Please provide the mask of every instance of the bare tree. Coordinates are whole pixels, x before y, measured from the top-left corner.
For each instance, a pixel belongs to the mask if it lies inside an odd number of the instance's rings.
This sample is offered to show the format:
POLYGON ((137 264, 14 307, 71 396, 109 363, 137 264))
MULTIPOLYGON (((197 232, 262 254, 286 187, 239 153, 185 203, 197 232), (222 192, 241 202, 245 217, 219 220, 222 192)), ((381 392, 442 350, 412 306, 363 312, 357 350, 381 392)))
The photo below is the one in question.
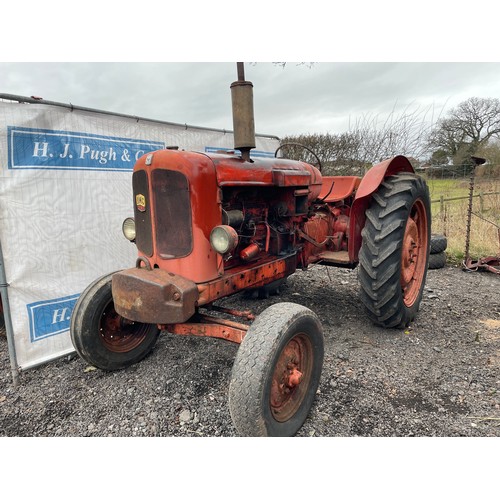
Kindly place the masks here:
POLYGON ((378 116, 365 116, 357 120, 348 132, 336 134, 306 134, 284 137, 281 142, 292 144, 283 148, 283 156, 310 162, 318 163, 308 150, 295 145, 299 143, 314 151, 323 166, 323 172, 327 175, 363 175, 367 168, 376 163, 397 155, 405 155, 415 159, 423 158, 428 154, 427 145, 427 139, 432 123, 432 118, 428 117, 431 108, 424 110, 416 109, 412 110, 408 107, 398 116, 394 111, 382 122, 378 116))
POLYGON ((361 140, 360 159, 365 162, 378 162, 397 155, 404 155, 416 158, 422 158, 428 154, 426 140, 433 124, 433 108, 422 109, 418 108, 412 109, 408 105, 399 115, 393 110, 381 124, 379 117, 365 117, 356 123, 354 130, 361 140))
POLYGON ((282 155, 286 157, 307 162, 321 167, 323 174, 327 175, 340 174, 346 174, 359 171, 364 171, 364 165, 358 158, 358 152, 360 148, 360 144, 358 135, 354 133, 348 132, 340 134, 303 134, 295 136, 284 137, 281 141, 282 147, 282 155))

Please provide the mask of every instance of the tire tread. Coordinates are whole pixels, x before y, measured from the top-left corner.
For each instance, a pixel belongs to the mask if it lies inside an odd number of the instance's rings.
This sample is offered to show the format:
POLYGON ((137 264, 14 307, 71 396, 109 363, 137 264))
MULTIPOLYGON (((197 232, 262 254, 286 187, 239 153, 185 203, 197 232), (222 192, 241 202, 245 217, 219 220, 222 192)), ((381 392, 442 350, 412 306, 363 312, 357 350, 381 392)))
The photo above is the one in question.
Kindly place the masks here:
MULTIPOLYGON (((367 314, 374 323, 387 328, 403 328, 413 319, 415 311, 408 311, 402 301, 402 293, 400 287, 400 252, 408 213, 415 199, 423 197, 428 208, 428 221, 430 227, 430 204, 427 185, 418 175, 407 173, 402 173, 386 178, 372 198, 372 202, 366 213, 366 224, 362 231, 362 245, 359 255, 359 270, 358 274, 361 288, 360 298, 366 309, 367 314)), ((421 292, 416 305, 417 311, 421 296, 421 292)))
MULTIPOLYGON (((301 305, 293 303, 278 303, 268 308, 255 319, 238 350, 232 371, 229 389, 229 404, 232 420, 239 434, 243 436, 270 436, 270 431, 261 410, 263 405, 262 396, 266 379, 262 376, 271 369, 271 354, 277 350, 282 339, 282 334, 296 322, 306 317, 319 332, 321 340, 318 352, 319 371, 323 361, 323 337, 321 325, 315 313, 301 305)), ((319 375, 317 381, 313 380, 311 389, 315 394, 319 379, 319 375)))

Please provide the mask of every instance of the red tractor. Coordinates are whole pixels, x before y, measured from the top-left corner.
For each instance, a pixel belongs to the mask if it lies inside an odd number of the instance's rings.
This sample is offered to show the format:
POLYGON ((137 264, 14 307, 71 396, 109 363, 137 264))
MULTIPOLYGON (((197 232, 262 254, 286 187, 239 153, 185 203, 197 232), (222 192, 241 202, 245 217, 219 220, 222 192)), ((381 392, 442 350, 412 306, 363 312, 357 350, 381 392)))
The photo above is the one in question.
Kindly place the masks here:
POLYGON ((71 318, 71 337, 77 353, 87 362, 103 370, 119 370, 143 359, 153 348, 162 329, 174 334, 218 337, 240 344, 233 367, 229 388, 229 406, 233 423, 240 436, 293 436, 303 424, 312 405, 322 370, 324 346, 322 327, 316 313, 296 303, 276 303, 254 318, 250 311, 227 310, 216 305, 218 299, 247 290, 272 291, 298 269, 305 269, 312 263, 352 268, 359 266, 360 298, 371 320, 384 327, 403 328, 413 320, 419 308, 426 278, 430 237, 430 201, 427 187, 404 156, 397 156, 373 167, 363 176, 324 177, 314 165, 281 158, 251 159, 253 115, 248 119, 248 109, 252 107, 251 84, 242 78, 232 85, 236 153, 212 154, 166 149, 147 154, 137 161, 133 173, 134 218, 124 220, 124 235, 137 245, 138 255, 135 267, 100 277, 81 294, 71 318), (245 318, 236 322, 212 311, 245 318))

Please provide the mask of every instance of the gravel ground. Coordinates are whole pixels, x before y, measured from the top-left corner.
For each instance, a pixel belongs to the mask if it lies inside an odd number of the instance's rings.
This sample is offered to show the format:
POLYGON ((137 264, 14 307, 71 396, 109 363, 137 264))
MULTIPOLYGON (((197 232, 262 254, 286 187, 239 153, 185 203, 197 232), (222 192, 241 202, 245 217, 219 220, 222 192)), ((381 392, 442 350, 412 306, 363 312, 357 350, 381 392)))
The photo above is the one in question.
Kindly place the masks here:
MULTIPOLYGON (((284 301, 300 303, 315 311, 323 322, 325 337, 325 360, 319 389, 311 413, 297 436, 461 436, 500 437, 500 278, 490 273, 466 273, 454 266, 430 271, 419 316, 407 330, 384 330, 372 325, 365 315, 358 299, 357 271, 315 266, 306 272, 299 271, 289 278, 280 295, 264 300, 243 298, 242 294, 222 300, 219 304, 253 310, 257 313, 273 303, 284 301)), ((0 436, 235 436, 229 412, 227 397, 230 374, 237 346, 222 340, 162 334, 153 353, 143 361, 123 371, 108 373, 91 368, 75 354, 22 373, 20 387, 15 391, 12 384, 6 337, 0 335, 0 436)))

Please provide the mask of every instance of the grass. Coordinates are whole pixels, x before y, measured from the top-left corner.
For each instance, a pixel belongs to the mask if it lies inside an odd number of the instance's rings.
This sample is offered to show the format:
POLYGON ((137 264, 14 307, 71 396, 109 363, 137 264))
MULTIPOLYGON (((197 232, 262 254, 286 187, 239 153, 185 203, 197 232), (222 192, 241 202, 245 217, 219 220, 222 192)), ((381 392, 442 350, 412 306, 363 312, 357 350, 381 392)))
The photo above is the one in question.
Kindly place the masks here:
MULTIPOLYGON (((432 202, 438 200, 432 204, 432 232, 446 235, 448 242, 447 255, 450 261, 461 262, 465 253, 469 189, 470 179, 427 179, 432 202), (467 197, 461 200, 446 201, 442 204, 439 202, 441 195, 444 199, 460 197, 467 197)), ((500 256, 500 245, 498 228, 475 215, 477 214, 500 227, 500 194, 485 196, 481 199, 477 197, 473 198, 473 214, 471 220, 469 253, 473 260, 488 256, 500 256)), ((476 178, 474 186, 474 195, 489 192, 500 192, 500 179, 486 179, 476 178)))
POLYGON ((462 179, 457 180, 453 179, 427 179, 426 181, 430 192, 431 200, 438 199, 441 195, 445 198, 468 196, 469 192, 469 187, 470 181, 462 179))

